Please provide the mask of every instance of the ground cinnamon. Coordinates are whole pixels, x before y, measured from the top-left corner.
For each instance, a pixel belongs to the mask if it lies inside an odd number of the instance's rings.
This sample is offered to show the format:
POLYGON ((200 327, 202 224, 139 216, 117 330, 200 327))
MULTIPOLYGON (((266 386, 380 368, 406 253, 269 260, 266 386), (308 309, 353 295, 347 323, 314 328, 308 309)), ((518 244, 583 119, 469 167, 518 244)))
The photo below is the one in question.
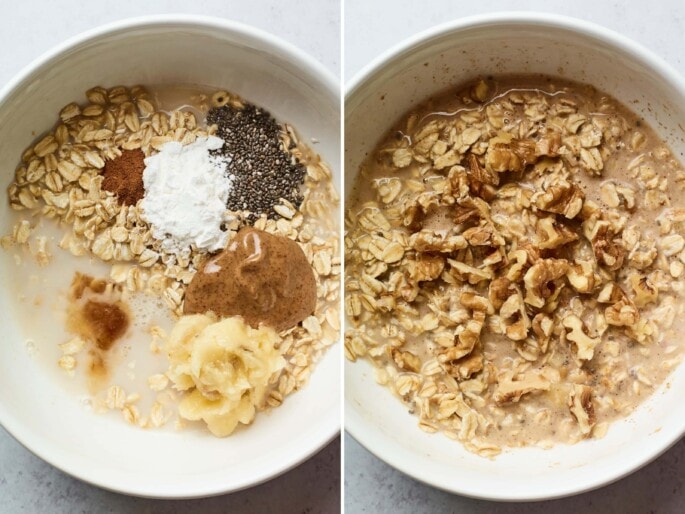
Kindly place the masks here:
POLYGON ((115 194, 120 205, 135 205, 144 195, 143 172, 145 168, 144 160, 145 156, 141 149, 134 150, 124 150, 120 156, 114 159, 106 161, 103 172, 104 178, 102 188, 115 194))

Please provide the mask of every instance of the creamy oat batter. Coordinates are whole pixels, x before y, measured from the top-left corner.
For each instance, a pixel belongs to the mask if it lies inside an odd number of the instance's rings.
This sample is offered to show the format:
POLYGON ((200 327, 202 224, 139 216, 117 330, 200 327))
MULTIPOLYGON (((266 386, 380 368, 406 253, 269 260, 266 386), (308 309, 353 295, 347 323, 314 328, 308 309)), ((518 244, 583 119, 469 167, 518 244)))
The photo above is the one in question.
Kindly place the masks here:
POLYGON ((683 345, 675 335, 682 329, 684 250, 685 211, 682 190, 685 172, 656 133, 616 100, 587 86, 542 76, 512 76, 478 81, 431 99, 409 113, 391 131, 363 165, 346 214, 346 312, 351 326, 346 335, 347 358, 368 357, 378 368, 378 381, 389 386, 420 419, 419 426, 430 433, 440 430, 481 455, 493 456, 506 446, 549 445, 605 435, 610 421, 626 416, 655 391, 681 359, 683 345))

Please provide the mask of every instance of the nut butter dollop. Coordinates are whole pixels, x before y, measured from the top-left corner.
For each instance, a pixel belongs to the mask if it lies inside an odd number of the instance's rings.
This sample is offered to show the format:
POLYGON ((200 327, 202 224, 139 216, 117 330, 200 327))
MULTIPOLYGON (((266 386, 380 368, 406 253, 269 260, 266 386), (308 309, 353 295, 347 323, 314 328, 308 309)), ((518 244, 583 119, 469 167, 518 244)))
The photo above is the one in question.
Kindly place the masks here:
POLYGON ((257 328, 261 322, 279 332, 294 326, 314 312, 317 297, 315 279, 312 268, 299 245, 289 239, 252 228, 244 228, 239 231, 236 236, 222 252, 208 259, 196 274, 186 290, 184 309, 185 314, 205 313, 210 311, 220 317, 240 315, 251 326, 257 328))

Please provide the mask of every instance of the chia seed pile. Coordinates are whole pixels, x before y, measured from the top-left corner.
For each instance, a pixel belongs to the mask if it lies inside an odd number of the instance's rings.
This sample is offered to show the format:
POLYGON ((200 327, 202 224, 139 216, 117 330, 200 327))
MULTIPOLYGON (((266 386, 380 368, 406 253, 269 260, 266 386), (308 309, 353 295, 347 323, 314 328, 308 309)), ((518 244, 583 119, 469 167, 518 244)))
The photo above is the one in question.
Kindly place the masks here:
POLYGON ((227 105, 211 109, 207 115, 207 124, 217 124, 218 129, 216 135, 225 141, 223 148, 211 152, 216 156, 228 157, 229 162, 228 173, 233 176, 232 186, 227 202, 227 209, 234 211, 250 210, 252 220, 265 213, 272 219, 280 217, 272 208, 285 199, 298 209, 303 199, 300 189, 303 184, 306 168, 285 149, 281 136, 282 128, 269 113, 251 104, 246 104, 241 110, 227 105))

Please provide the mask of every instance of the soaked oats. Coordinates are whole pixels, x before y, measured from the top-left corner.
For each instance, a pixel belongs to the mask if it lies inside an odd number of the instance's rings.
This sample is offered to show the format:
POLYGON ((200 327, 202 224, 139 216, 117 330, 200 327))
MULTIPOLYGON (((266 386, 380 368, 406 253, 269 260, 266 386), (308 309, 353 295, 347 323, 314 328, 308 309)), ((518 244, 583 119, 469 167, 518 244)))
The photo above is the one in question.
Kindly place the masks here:
POLYGON ((682 357, 682 345, 676 336, 684 313, 682 276, 685 260, 685 204, 682 193, 684 169, 654 132, 615 100, 587 86, 544 77, 530 76, 483 80, 431 100, 406 115, 362 166, 346 217, 346 262, 345 307, 350 326, 344 339, 347 359, 366 358, 379 368, 378 381, 385 384, 419 417, 419 427, 429 432, 441 431, 483 456, 497 455, 503 447, 568 443, 604 435, 610 422, 628 415, 663 382, 682 357))

